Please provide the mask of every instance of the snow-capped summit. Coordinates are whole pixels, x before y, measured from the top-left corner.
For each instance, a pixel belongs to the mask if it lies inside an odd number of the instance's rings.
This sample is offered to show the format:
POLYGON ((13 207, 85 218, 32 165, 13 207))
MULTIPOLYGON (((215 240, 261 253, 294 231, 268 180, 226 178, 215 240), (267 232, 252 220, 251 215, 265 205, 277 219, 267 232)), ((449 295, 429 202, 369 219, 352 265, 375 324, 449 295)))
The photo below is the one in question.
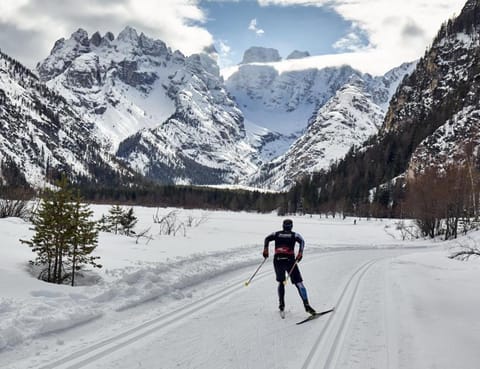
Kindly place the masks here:
POLYGON ((127 26, 118 34, 117 39, 118 41, 122 41, 128 43, 137 43, 139 39, 139 36, 137 32, 133 27, 127 26))
POLYGON ((155 40, 127 26, 115 39, 109 32, 103 37, 96 32, 89 40, 85 31, 78 31, 68 40, 58 43, 48 58, 39 65, 39 73, 49 86, 61 94, 87 117, 96 122, 97 132, 102 140, 110 144, 111 152, 115 153, 137 171, 155 180, 170 183, 229 183, 255 170, 251 156, 252 150, 245 140, 242 114, 225 89, 218 65, 212 57, 204 53, 185 56, 179 51, 173 52, 162 40, 155 40))
POLYGON ((278 50, 271 48, 259 47, 255 46, 251 47, 244 52, 243 58, 240 64, 257 63, 276 62, 281 60, 278 50))

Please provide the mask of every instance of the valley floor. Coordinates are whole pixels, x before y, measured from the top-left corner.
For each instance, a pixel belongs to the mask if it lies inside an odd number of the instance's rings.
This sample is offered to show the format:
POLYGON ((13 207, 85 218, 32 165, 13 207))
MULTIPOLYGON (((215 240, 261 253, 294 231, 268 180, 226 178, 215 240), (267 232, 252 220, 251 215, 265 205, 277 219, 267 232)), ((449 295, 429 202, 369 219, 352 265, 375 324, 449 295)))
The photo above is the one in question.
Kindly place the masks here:
MULTIPOLYGON (((426 241, 402 241, 394 221, 339 219, 312 217, 294 217, 294 229, 302 234, 307 242, 305 256, 300 265, 312 306, 319 311, 335 307, 335 312, 299 326, 295 324, 306 316, 296 290, 291 284, 287 285, 285 320, 277 312, 276 284, 270 258, 249 286, 243 285, 262 260, 263 237, 281 225, 281 218, 274 215, 179 210, 179 217, 205 218, 201 225, 189 229, 186 236, 158 236, 152 229, 153 241, 136 244, 134 239, 102 233, 98 252, 105 267, 98 273, 96 286, 86 279, 81 287, 53 286, 32 279, 25 270, 26 261, 31 257, 28 247, 20 245, 18 239, 32 236, 27 225, 19 219, 1 219, 0 274, 2 292, 0 302, 0 367, 15 369, 38 368, 253 368, 326 368, 420 368, 473 369, 480 359, 480 325, 478 321, 480 269, 479 261, 460 262, 448 259, 449 249, 459 242, 474 242, 480 235, 450 243, 426 241)), ((155 209, 135 208, 140 220, 139 228, 148 226, 155 209)), ((98 216, 108 211, 108 207, 94 207, 98 216)))

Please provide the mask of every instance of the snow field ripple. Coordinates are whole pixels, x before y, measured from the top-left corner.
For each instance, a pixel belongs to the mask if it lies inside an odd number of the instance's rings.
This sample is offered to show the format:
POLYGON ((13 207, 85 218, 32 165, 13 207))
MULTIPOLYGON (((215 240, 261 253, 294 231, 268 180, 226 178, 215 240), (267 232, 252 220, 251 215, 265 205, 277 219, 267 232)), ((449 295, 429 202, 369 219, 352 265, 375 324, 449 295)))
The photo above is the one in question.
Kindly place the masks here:
POLYGON ((371 267, 379 261, 386 258, 380 258, 367 261, 354 271, 343 288, 341 293, 335 304, 335 310, 329 315, 324 327, 314 343, 310 351, 301 368, 306 369, 320 368, 325 369, 334 369, 342 344, 342 340, 346 333, 347 324, 352 314, 355 300, 358 292, 360 283, 367 272, 371 267))

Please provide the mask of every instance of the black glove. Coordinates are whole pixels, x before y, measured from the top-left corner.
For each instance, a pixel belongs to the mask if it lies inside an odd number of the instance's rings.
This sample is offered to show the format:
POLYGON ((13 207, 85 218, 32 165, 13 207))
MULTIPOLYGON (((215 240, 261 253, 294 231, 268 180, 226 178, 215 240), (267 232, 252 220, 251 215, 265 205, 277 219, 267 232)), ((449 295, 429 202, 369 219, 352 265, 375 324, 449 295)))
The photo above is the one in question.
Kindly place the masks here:
POLYGON ((296 261, 299 262, 302 260, 303 256, 304 255, 300 252, 299 251, 296 257, 296 261))
POLYGON ((268 248, 264 248, 263 252, 262 254, 265 259, 269 257, 269 253, 268 248))

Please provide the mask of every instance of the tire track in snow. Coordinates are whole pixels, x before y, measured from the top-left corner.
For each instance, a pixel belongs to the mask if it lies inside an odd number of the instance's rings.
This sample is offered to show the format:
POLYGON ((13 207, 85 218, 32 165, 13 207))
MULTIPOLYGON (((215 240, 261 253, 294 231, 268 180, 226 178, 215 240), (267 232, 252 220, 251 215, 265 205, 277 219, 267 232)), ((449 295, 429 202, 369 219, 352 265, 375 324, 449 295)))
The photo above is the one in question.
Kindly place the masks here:
MULTIPOLYGON (((224 299, 245 288, 243 279, 242 279, 216 291, 196 301, 170 312, 167 312, 156 318, 130 329, 97 343, 88 346, 62 358, 40 367, 37 369, 79 369, 100 359, 151 334, 163 330, 189 316, 207 308, 224 299)), ((272 271, 264 271, 257 274, 256 280, 262 279, 272 274, 272 271)))
POLYGON ((354 303, 358 292, 360 283, 368 270, 376 263, 385 257, 368 261, 360 266, 351 276, 344 287, 340 296, 336 302, 334 312, 328 316, 328 318, 322 331, 314 343, 301 368, 306 369, 315 368, 330 369, 334 368, 343 344, 343 339, 346 333, 347 324, 353 312, 354 303))

